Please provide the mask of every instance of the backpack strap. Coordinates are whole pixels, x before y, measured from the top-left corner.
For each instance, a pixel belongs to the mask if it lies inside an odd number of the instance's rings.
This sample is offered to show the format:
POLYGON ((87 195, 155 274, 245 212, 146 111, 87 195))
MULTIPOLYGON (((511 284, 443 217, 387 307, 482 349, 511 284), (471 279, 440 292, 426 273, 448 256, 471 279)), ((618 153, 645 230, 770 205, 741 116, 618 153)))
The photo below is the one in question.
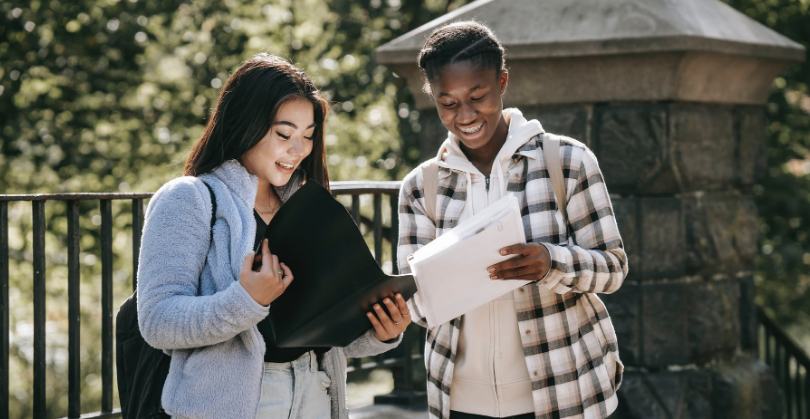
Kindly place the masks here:
POLYGON ((543 151, 545 163, 548 170, 558 209, 562 215, 565 225, 568 226, 566 190, 560 157, 560 137, 550 134, 543 135, 543 151))
POLYGON ((425 201, 425 207, 428 216, 435 225, 436 219, 436 206, 438 190, 438 166, 437 159, 434 158, 429 160, 422 165, 423 183, 423 189, 425 201))
POLYGON ((205 185, 209 192, 210 198, 212 205, 212 211, 210 223, 210 237, 211 243, 213 240, 213 229, 216 219, 217 205, 215 195, 211 186, 207 183, 203 181, 204 185, 205 185))
MULTIPOLYGON (((217 204, 214 191, 209 184, 203 181, 203 182, 207 189, 208 189, 212 206, 212 211, 210 223, 210 233, 209 250, 212 243, 213 245, 213 229, 216 219, 217 208, 217 204)), ((197 294, 200 294, 201 281, 198 279, 197 290, 197 294)), ((204 265, 207 263, 208 252, 206 252, 206 259, 204 265)))

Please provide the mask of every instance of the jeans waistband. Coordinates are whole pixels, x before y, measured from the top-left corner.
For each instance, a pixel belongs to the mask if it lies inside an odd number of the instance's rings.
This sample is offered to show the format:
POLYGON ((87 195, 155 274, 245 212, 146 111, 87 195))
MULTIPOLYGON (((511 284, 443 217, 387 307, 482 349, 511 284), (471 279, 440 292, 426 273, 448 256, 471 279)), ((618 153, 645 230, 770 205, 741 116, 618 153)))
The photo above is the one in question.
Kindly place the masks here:
POLYGON ((291 362, 280 363, 264 362, 264 370, 278 370, 302 368, 309 367, 310 371, 314 372, 318 371, 318 365, 317 356, 314 351, 311 350, 291 362))

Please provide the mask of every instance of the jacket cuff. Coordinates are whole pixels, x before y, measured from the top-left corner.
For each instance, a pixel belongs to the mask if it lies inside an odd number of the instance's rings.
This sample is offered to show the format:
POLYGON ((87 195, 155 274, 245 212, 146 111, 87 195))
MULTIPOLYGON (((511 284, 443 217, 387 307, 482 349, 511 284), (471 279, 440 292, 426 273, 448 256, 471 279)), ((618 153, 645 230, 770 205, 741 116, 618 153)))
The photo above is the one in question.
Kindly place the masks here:
POLYGON ((384 341, 379 340, 374 333, 374 329, 370 329, 366 332, 369 336, 369 342, 376 347, 380 349, 384 352, 394 348, 398 346, 401 342, 403 338, 404 333, 399 334, 396 338, 384 341))
POLYGON ((543 286, 543 287, 556 292, 555 289, 560 282, 564 277, 564 273, 556 269, 555 270, 555 265, 559 265, 561 260, 564 260, 564 255, 560 255, 559 252, 563 250, 552 244, 548 243, 539 243, 542 245, 548 250, 550 257, 551 265, 549 270, 542 279, 538 280, 536 284, 543 286))
POLYGON ((234 296, 242 305, 242 306, 253 314, 264 317, 269 313, 270 305, 264 306, 255 301, 253 298, 241 284, 237 279, 231 286, 235 290, 233 292, 234 296))

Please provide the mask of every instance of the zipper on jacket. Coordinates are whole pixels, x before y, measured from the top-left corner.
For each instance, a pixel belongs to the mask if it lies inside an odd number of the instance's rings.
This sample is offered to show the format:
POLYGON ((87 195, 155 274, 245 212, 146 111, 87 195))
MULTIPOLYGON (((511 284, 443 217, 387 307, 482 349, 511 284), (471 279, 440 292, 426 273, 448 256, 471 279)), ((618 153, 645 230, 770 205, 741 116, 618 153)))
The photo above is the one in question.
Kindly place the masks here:
POLYGON ((486 177, 485 179, 486 187, 486 191, 489 192, 490 186, 490 177, 486 177))

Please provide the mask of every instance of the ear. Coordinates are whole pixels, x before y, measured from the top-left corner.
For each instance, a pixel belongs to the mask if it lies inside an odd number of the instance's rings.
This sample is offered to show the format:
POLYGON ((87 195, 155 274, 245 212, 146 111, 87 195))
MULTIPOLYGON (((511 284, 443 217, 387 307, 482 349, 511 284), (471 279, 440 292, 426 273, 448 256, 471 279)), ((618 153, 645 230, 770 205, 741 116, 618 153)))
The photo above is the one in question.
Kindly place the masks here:
POLYGON ((500 93, 502 96, 505 92, 507 87, 508 81, 508 71, 505 70, 500 74, 499 79, 500 93))

